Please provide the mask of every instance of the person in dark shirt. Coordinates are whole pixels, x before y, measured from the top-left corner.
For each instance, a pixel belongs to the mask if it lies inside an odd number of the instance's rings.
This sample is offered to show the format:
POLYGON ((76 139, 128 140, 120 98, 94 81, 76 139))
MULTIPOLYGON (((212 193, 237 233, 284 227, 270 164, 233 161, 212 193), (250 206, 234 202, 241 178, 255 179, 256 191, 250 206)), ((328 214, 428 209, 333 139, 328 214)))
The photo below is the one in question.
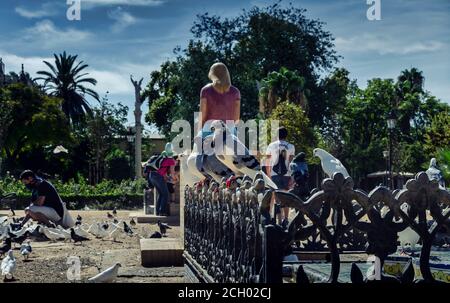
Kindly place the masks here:
POLYGON ((36 176, 36 174, 30 170, 26 170, 20 175, 20 179, 27 188, 32 191, 32 201, 29 207, 25 208, 25 217, 21 224, 24 225, 30 218, 48 226, 58 225, 62 225, 65 212, 63 203, 57 191, 51 183, 36 176))

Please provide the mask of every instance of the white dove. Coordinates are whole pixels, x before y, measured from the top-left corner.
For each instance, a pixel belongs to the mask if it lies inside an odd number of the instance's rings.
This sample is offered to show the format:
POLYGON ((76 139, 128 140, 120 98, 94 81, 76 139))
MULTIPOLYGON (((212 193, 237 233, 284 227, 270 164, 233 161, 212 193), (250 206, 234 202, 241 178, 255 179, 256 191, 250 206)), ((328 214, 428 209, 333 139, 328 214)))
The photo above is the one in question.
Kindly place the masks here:
POLYGON ((75 233, 80 236, 82 237, 89 238, 90 236, 90 234, 80 226, 78 226, 74 228, 75 233))
POLYGON ((350 177, 346 169, 340 161, 332 155, 324 150, 319 148, 317 148, 313 150, 313 155, 319 158, 320 158, 322 168, 326 175, 331 178, 333 174, 338 172, 342 174, 345 178, 350 177))
POLYGON ((411 248, 415 248, 415 246, 418 242, 420 239, 420 237, 412 228, 408 227, 406 229, 398 233, 398 238, 401 246, 404 247, 408 246, 408 244, 411 248))
POLYGON ((212 127, 214 128, 214 139, 216 153, 215 154, 218 160, 231 170, 236 176, 248 175, 253 181, 258 173, 262 175, 266 185, 274 189, 278 189, 277 185, 261 170, 260 164, 256 157, 250 154, 250 152, 244 144, 230 131, 226 127, 222 121, 217 120, 212 123, 212 127), (225 141, 223 138, 225 131, 225 141))
POLYGON ((88 279, 89 282, 96 283, 110 283, 116 280, 118 274, 118 270, 121 265, 120 263, 116 263, 116 264, 93 277, 88 279))
POLYGON ((186 151, 179 155, 180 164, 181 168, 181 180, 183 183, 183 185, 187 185, 186 184, 191 186, 195 183, 200 181, 204 178, 202 174, 201 177, 198 175, 193 174, 189 169, 187 162, 188 157, 187 152, 188 151, 186 151))
POLYGON ((29 240, 28 240, 22 244, 20 248, 20 252, 22 256, 23 256, 25 260, 27 260, 32 251, 32 248, 29 240))
POLYGON ((1 266, 2 276, 4 277, 4 281, 11 280, 13 279, 13 275, 16 269, 16 260, 13 254, 13 250, 9 250, 6 257, 2 260, 1 266))
POLYGON ((113 239, 113 240, 115 243, 117 238, 118 238, 122 231, 120 227, 116 226, 115 225, 110 233, 109 232, 109 237, 113 239))
POLYGON ((68 153, 68 150, 61 145, 60 145, 56 147, 55 148, 53 151, 54 154, 64 153, 68 153))
POLYGON ((48 238, 53 242, 54 242, 58 240, 65 240, 65 236, 59 233, 55 232, 52 231, 45 227, 39 226, 39 231, 43 233, 48 238))

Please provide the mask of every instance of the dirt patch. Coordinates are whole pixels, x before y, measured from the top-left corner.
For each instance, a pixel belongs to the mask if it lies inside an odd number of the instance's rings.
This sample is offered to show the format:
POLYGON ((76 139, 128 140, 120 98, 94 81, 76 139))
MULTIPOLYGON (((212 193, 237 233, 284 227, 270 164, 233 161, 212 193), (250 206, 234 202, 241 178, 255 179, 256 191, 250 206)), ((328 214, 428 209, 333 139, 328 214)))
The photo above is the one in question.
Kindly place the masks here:
MULTIPOLYGON (((184 271, 182 267, 153 268, 145 268, 141 266, 139 242, 140 237, 148 238, 153 232, 159 230, 157 224, 137 224, 133 229, 135 235, 131 237, 122 233, 115 243, 109 239, 97 239, 93 236, 81 245, 62 241, 54 243, 47 241, 31 241, 33 251, 28 261, 24 261, 17 246, 14 252, 17 261, 17 268, 14 276, 16 280, 9 283, 66 283, 75 282, 82 283, 91 277, 115 263, 120 262, 122 266, 119 270, 117 282, 124 283, 184 283, 184 271), (80 281, 69 281, 67 274, 72 265, 69 257, 78 257, 80 261, 80 281)), ((110 221, 107 217, 107 211, 69 211, 75 219, 78 214, 82 215, 83 223, 90 224, 95 222, 110 221)), ((180 226, 173 226, 166 235, 171 238, 177 238, 180 234, 180 226)), ((117 219, 129 222, 129 211, 118 211, 117 219)), ((16 216, 23 216, 23 211, 16 211, 16 216)), ((0 215, 10 213, 7 211, 0 211, 0 215)))

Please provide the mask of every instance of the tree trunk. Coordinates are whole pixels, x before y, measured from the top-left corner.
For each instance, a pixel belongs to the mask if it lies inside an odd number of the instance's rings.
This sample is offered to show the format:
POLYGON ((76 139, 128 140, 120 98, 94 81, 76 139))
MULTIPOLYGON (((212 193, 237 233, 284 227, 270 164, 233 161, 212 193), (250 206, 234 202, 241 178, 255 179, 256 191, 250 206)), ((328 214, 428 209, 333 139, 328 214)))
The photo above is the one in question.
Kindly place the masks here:
POLYGON ((142 170, 141 166, 142 158, 142 128, 141 119, 142 113, 141 106, 143 102, 141 95, 141 86, 143 79, 142 77, 138 82, 133 80, 132 76, 130 76, 131 81, 135 89, 135 108, 134 112, 135 120, 135 179, 142 177, 142 170))

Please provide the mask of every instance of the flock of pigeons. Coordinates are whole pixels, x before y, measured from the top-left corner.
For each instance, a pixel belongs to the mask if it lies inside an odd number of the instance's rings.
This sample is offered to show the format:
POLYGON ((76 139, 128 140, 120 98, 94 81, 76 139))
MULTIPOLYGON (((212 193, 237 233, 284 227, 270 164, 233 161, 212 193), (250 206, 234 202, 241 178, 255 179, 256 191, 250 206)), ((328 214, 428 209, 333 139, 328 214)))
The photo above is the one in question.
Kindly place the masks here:
MULTIPOLYGON (((117 211, 115 208, 112 213, 107 213, 107 220, 100 222, 95 222, 90 225, 83 223, 82 217, 78 215, 74 228, 65 229, 61 226, 48 227, 41 224, 37 224, 30 221, 21 228, 19 222, 24 218, 16 218, 14 212, 11 208, 12 215, 0 217, 0 240, 2 243, 0 246, 0 255, 3 259, 0 267, 3 278, 5 282, 14 281, 14 276, 17 266, 17 261, 13 252, 15 246, 19 247, 19 251, 23 258, 24 262, 27 262, 29 257, 32 252, 31 239, 39 241, 46 240, 53 242, 60 241, 78 243, 83 246, 83 242, 88 241, 93 237, 100 239, 111 239, 114 243, 122 235, 142 237, 132 229, 137 225, 133 218, 129 223, 117 219, 117 211)), ((87 280, 90 282, 103 283, 114 281, 117 276, 118 269, 121 265, 118 263, 87 280)), ((166 236, 166 231, 172 228, 165 223, 158 221, 159 230, 148 237, 153 238, 161 238, 166 236)))
MULTIPOLYGON (((189 154, 185 153, 180 155, 180 157, 187 157, 187 161, 181 161, 183 167, 185 182, 191 186, 207 178, 212 179, 219 183, 224 179, 228 179, 232 176, 240 177, 245 175, 254 180, 257 174, 262 174, 265 184, 272 189, 278 189, 276 185, 261 169, 262 168, 257 158, 253 156, 243 143, 229 130, 223 121, 217 120, 212 122, 211 128, 215 131, 201 140, 200 136, 196 138, 192 152, 189 154)), ((313 154, 321 159, 322 168, 326 174, 330 177, 336 172, 342 173, 346 177, 350 176, 347 171, 340 161, 323 149, 315 148, 313 154)))

